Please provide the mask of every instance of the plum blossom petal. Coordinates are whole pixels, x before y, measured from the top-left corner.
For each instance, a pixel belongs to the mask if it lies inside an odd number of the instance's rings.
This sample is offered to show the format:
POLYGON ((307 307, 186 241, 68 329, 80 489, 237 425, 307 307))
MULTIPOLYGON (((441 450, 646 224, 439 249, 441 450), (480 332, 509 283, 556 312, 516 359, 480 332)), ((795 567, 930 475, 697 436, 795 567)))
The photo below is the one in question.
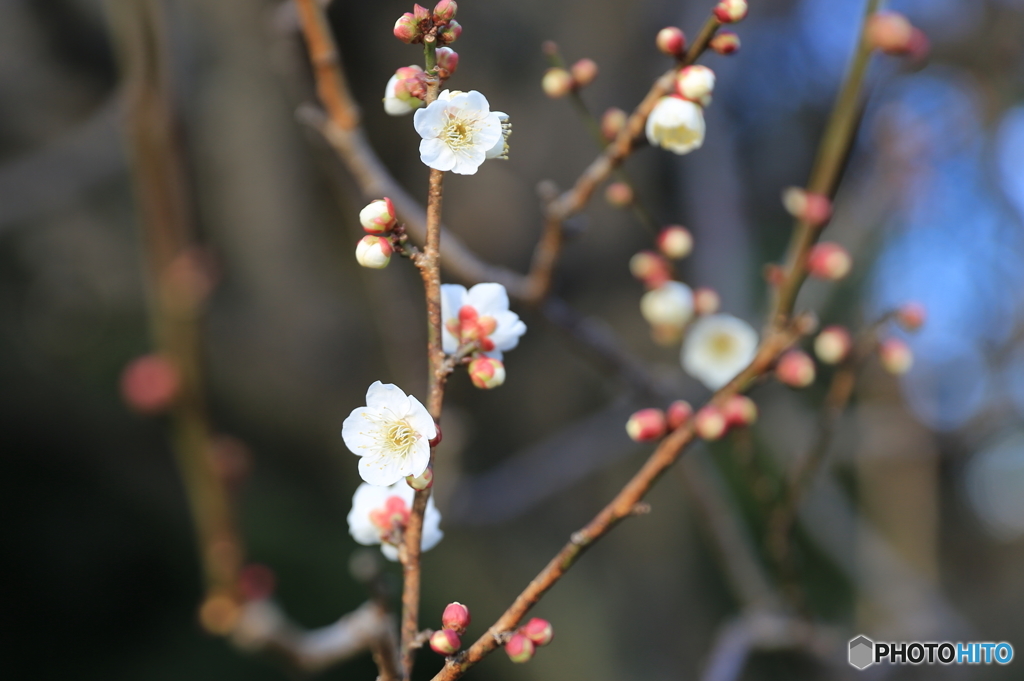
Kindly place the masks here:
POLYGON ((502 285, 494 283, 480 283, 468 290, 460 285, 449 284, 443 285, 441 298, 442 308, 443 343, 446 353, 455 353, 460 346, 474 341, 479 343, 481 354, 501 361, 504 351, 516 348, 520 337, 526 332, 526 327, 516 314, 508 309, 509 303, 507 292, 502 285))

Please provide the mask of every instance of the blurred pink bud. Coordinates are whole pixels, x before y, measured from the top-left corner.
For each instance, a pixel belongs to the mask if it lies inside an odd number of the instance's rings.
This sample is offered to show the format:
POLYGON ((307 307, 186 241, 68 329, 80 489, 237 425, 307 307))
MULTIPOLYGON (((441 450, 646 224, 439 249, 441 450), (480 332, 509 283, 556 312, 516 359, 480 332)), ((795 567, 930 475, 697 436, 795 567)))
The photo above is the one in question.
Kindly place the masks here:
POLYGON ((666 256, 673 259, 682 259, 688 256, 692 252, 693 246, 693 239, 691 233, 685 228, 679 225, 669 225, 662 230, 657 237, 656 242, 659 250, 666 256))
POLYGON ((623 182, 613 182, 606 187, 605 192, 605 199, 611 205, 618 208, 625 208, 631 205, 634 199, 634 193, 631 187, 627 184, 623 182))
POLYGON ((727 55, 735 53, 740 49, 741 43, 739 36, 735 33, 731 31, 720 31, 709 43, 710 48, 717 53, 723 55, 727 55))
POLYGON ((407 484, 413 489, 419 491, 431 488, 433 484, 433 474, 432 467, 428 466, 419 476, 410 475, 406 477, 407 484))
POLYGON ((122 397, 128 406, 137 413, 148 415, 159 414, 169 409, 177 397, 181 386, 180 375, 176 365, 167 358, 158 354, 148 354, 132 360, 123 370, 120 381, 120 386, 122 397))
POLYGON ((252 455, 248 446, 238 438, 224 434, 211 436, 208 449, 209 457, 216 476, 229 488, 237 488, 248 476, 252 463, 252 455))
POLYGON ((723 412, 718 407, 709 404, 699 410, 696 415, 694 424, 696 435, 705 440, 712 441, 720 439, 726 432, 728 424, 727 420, 723 412))
POLYGON ((836 243, 828 242, 822 242, 813 246, 808 255, 807 265, 810 275, 820 279, 834 281, 844 278, 850 271, 852 267, 852 258, 846 249, 836 243))
POLYGON ((884 11, 873 14, 868 20, 865 30, 866 40, 871 47, 891 55, 904 55, 910 53, 913 39, 914 27, 905 16, 896 12, 884 11))
POLYGON ((895 375, 899 375, 904 374, 909 371, 913 364, 913 356, 912 352, 905 342, 897 338, 889 338, 882 342, 879 347, 879 354, 882 366, 888 372, 895 375))
POLYGON ((598 75, 599 71, 598 65, 591 59, 587 58, 583 58, 574 63, 570 69, 572 77, 577 87, 585 87, 594 81, 598 75))
POLYGON ((371 202, 360 211, 359 216, 360 222, 366 232, 373 235, 379 235, 389 231, 396 225, 396 216, 391 200, 386 197, 371 202))
POLYGON ((658 33, 656 39, 656 47, 663 53, 669 56, 680 57, 685 53, 686 43, 685 35, 681 29, 673 26, 662 28, 658 33))
POLYGON ((713 10, 714 15, 721 23, 732 23, 740 21, 747 15, 748 7, 746 0, 721 0, 713 10))
POLYGON ((546 95, 551 98, 560 98, 566 96, 573 88, 575 84, 572 75, 566 70, 562 68, 554 67, 548 69, 545 73, 542 80, 542 87, 546 95))
POLYGON ((396 21, 393 32, 396 38, 407 44, 421 43, 423 39, 423 32, 419 22, 412 13, 405 13, 396 21))
POLYGON ((763 273, 766 282, 772 287, 776 287, 782 284, 785 279, 785 272, 782 267, 775 263, 770 263, 764 266, 763 273))
POLYGON ((442 629, 433 633, 429 640, 430 647, 435 652, 442 655, 448 656, 452 655, 460 649, 461 645, 461 641, 458 634, 450 629, 442 629))
POLYGON ((676 78, 676 92, 685 99, 703 104, 709 101, 710 97, 713 92, 715 83, 715 73, 709 68, 702 65, 692 65, 681 69, 676 78))
POLYGON ((438 31, 437 38, 438 44, 442 46, 449 45, 455 42, 459 37, 461 35, 462 29, 461 25, 455 20, 450 20, 444 28, 438 31))
POLYGON ((442 628, 452 630, 461 635, 469 625, 471 620, 469 609, 463 604, 456 602, 451 602, 445 609, 442 616, 442 628))
POLYGON ((604 112, 601 121, 601 131, 606 140, 613 141, 625 126, 628 120, 628 115, 622 109, 615 107, 611 107, 604 112))
POLYGON ((662 256, 651 251, 640 251, 630 258, 629 265, 630 272, 633 276, 644 283, 647 288, 654 289, 660 287, 671 279, 671 269, 667 260, 662 256))
POLYGON ((694 293, 694 309, 697 315, 711 315, 718 311, 720 304, 720 298, 718 293, 713 289, 706 287, 700 287, 694 293))
POLYGON ((482 389, 490 389, 498 387, 504 383, 506 376, 506 372, 503 363, 498 360, 484 356, 472 360, 469 365, 468 372, 475 387, 482 389))
POLYGON ((459 61, 459 56, 452 48, 446 47, 441 47, 436 50, 436 57, 437 65, 441 73, 442 78, 447 78, 454 74, 457 69, 459 61))
POLYGON ((438 24, 449 22, 455 17, 457 10, 457 3, 453 0, 442 0, 434 7, 433 14, 433 21, 438 24))
POLYGON ((810 356, 800 350, 790 350, 779 359, 775 371, 777 379, 784 384, 796 388, 805 388, 814 382, 816 374, 814 363, 810 356))
POLYGON ((520 633, 516 633, 507 641, 504 647, 505 651, 512 662, 517 663, 523 663, 527 662, 533 657, 535 650, 534 643, 525 635, 520 633))
POLYGON ((247 601, 256 601, 268 599, 274 592, 276 587, 276 576, 273 570, 265 565, 253 563, 246 565, 240 569, 237 580, 238 589, 243 599, 247 601))
POLYGON ((682 400, 676 400, 670 404, 666 412, 666 422, 669 430, 674 430, 678 428, 688 421, 693 416, 693 409, 689 402, 682 400))
POLYGON ((544 646, 550 643, 553 637, 553 629, 551 624, 546 620, 539 618, 531 618, 526 624, 519 629, 519 632, 527 637, 536 647, 544 646))
POLYGON ((434 438, 429 441, 429 446, 434 447, 438 446, 442 440, 442 433, 440 423, 435 420, 435 424, 436 434, 434 438))
POLYGON ((757 421, 758 415, 758 409, 753 400, 745 395, 734 395, 727 400, 722 409, 722 412, 729 426, 748 426, 753 424, 757 421))
POLYGON ((911 39, 908 53, 911 59, 915 62, 922 62, 926 60, 930 52, 930 42, 923 31, 915 27, 911 39))
POLYGON ((374 269, 383 269, 389 264, 391 256, 393 252, 393 248, 390 242, 387 238, 374 236, 365 236, 358 242, 356 250, 356 257, 357 261, 361 266, 374 269))
POLYGON ((819 360, 824 364, 835 365, 846 359, 852 347, 852 339, 846 328, 836 325, 824 328, 814 341, 814 351, 819 360))
POLYGON ((917 331, 923 326, 926 320, 927 314, 926 308, 920 303, 916 302, 908 302, 899 308, 896 313, 896 320, 903 328, 909 331, 917 331))
POLYGON ((631 415, 626 425, 626 430, 629 438, 637 442, 645 442, 659 439, 666 434, 666 419, 663 411, 655 408, 649 408, 638 411, 631 415))
POLYGON ((823 195, 810 192, 798 187, 790 187, 783 191, 782 201, 785 208, 795 218, 806 221, 813 226, 818 227, 824 224, 832 217, 832 203, 829 198, 823 195))

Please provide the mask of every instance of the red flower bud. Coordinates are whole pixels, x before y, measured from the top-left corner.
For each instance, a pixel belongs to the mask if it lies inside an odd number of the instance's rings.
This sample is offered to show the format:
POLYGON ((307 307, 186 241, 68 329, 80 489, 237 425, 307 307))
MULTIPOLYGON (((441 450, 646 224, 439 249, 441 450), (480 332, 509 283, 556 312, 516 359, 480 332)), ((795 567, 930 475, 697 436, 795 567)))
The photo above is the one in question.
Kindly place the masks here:
POLYGON ((606 187, 605 192, 606 201, 611 205, 618 208, 625 208, 632 204, 634 197, 634 193, 631 187, 627 184, 623 182, 613 182, 606 187))
POLYGON ((437 38, 438 44, 442 46, 451 44, 456 41, 461 34, 462 28, 458 21, 452 20, 442 29, 438 31, 437 38))
POLYGON ((450 656, 459 650, 461 646, 461 641, 458 635, 455 631, 448 629, 443 629, 433 633, 429 640, 430 647, 435 652, 446 656, 450 656))
POLYGON ((813 361, 807 354, 799 350, 790 350, 779 359, 775 371, 777 379, 786 385, 796 388, 805 388, 814 382, 816 373, 813 361))
POLYGON ((905 342, 897 338, 889 338, 882 342, 879 348, 879 354, 882 366, 888 372, 895 375, 899 375, 904 374, 910 370, 913 364, 913 356, 912 352, 905 342))
POLYGON ((454 74, 458 66, 459 60, 459 56, 455 51, 448 47, 441 47, 436 49, 436 59, 438 68, 443 78, 447 78, 454 74))
POLYGON ((406 480, 407 484, 413 489, 419 491, 431 488, 433 484, 433 474, 432 467, 428 466, 420 476, 407 475, 406 480))
POLYGON ((498 360, 484 356, 481 356, 471 361, 468 367, 468 373, 475 387, 482 389, 490 389, 498 387, 504 383, 506 376, 506 372, 503 363, 498 360))
POLYGON ((794 217, 807 222, 814 227, 819 227, 827 222, 832 216, 832 203, 829 198, 821 194, 813 193, 797 187, 789 187, 783 193, 783 204, 787 211, 794 217))
POLYGON ((744 395, 734 395, 727 400, 722 410, 727 422, 728 426, 748 426, 753 424, 757 421, 758 415, 758 409, 753 400, 744 395))
POLYGON ((909 53, 913 39, 914 27, 905 16, 896 12, 884 11, 875 13, 868 19, 865 29, 865 36, 868 43, 871 47, 891 55, 904 55, 909 53))
POLYGON ((686 43, 685 35, 682 30, 673 26, 662 28, 658 33, 656 39, 656 47, 663 53, 669 56, 680 58, 685 53, 686 43))
POLYGON ((679 225, 669 225, 662 230, 657 236, 656 241, 658 248, 663 254, 672 259, 682 259, 688 256, 692 252, 693 246, 693 238, 690 232, 686 228, 679 225))
POLYGON ((682 400, 676 400, 670 404, 666 412, 666 420, 669 430, 675 430, 681 426, 690 419, 693 414, 693 409, 689 402, 682 400))
POLYGON ((524 663, 528 661, 533 657, 535 650, 534 644, 528 637, 523 634, 517 633, 512 636, 504 646, 506 652, 512 662, 517 663, 524 663))
POLYGON ((742 20, 746 15, 748 11, 747 0, 721 0, 713 10, 714 15, 721 23, 733 23, 742 20))
POLYGON ((421 6, 418 4, 414 4, 414 10, 413 15, 417 23, 421 24, 431 20, 432 14, 426 7, 421 6))
POLYGON ((613 141, 625 126, 628 120, 628 116, 625 111, 616 107, 611 107, 604 112, 601 121, 601 127, 602 133, 606 140, 613 141))
POLYGON ((461 635, 470 623, 471 619, 469 609, 464 605, 458 602, 454 602, 445 607, 442 617, 442 628, 452 630, 461 635))
POLYGON ((396 22, 394 28, 394 36, 405 43, 410 44, 421 43, 423 38, 423 32, 418 21, 412 13, 405 13, 396 22))
POLYGON ((544 646, 550 643, 553 637, 553 630, 551 624, 546 620, 539 618, 532 618, 523 626, 518 630, 537 646, 544 646))
POLYGON ((741 44, 739 36, 735 33, 731 31, 720 31, 709 43, 710 48, 717 53, 723 55, 728 55, 737 52, 740 48, 741 44))
POLYGON ((844 278, 850 271, 852 267, 852 258, 846 249, 836 243, 828 242, 823 242, 815 245, 808 254, 807 265, 810 275, 823 280, 835 281, 844 278))
POLYGON ((276 576, 272 569, 262 564, 248 564, 240 569, 237 582, 239 591, 246 601, 255 601, 267 599, 272 595, 276 587, 276 576))
POLYGON ((720 298, 716 291, 707 287, 700 287, 694 293, 694 309, 697 315, 708 315, 716 313, 720 306, 720 298))
POLYGON ((666 433, 666 423, 665 414, 659 409, 649 408, 635 412, 628 420, 626 426, 627 433, 631 439, 637 442, 642 442, 660 439, 666 433))
POLYGON ((448 22, 455 18, 457 10, 457 3, 453 0, 442 0, 434 7, 433 14, 433 19, 434 23, 439 24, 448 22))
POLYGON ((922 304, 915 302, 909 302, 902 306, 896 313, 896 320, 903 328, 909 331, 916 331, 922 327, 925 322, 927 314, 926 309, 922 304))
POLYGON ((709 404, 699 410, 695 417, 695 431, 698 436, 705 440, 712 441, 720 439, 726 432, 728 424, 727 420, 724 414, 718 407, 709 404))
POLYGON ((137 413, 151 415, 162 413, 171 407, 180 390, 180 375, 176 365, 167 358, 158 354, 149 354, 135 359, 126 366, 121 375, 120 385, 122 396, 128 406, 137 413))
POLYGON ((574 80, 577 87, 585 87, 595 80, 599 72, 598 65, 592 59, 584 58, 579 60, 570 67, 571 75, 574 80))
POLYGON ((633 276, 644 283, 647 288, 654 289, 664 285, 671 277, 671 269, 667 260, 659 254, 649 251, 641 251, 632 256, 629 262, 630 271, 633 276))

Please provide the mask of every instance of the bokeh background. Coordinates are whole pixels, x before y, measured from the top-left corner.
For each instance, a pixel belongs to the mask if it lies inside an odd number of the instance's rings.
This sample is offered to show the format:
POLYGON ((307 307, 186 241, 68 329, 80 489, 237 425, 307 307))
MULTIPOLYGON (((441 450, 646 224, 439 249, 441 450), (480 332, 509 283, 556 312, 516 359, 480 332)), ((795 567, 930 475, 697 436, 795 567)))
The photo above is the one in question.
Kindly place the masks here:
MULTIPOLYGON (((808 611, 833 637, 824 657, 785 651, 755 653, 743 674, 746 679, 842 678, 845 641, 859 632, 879 640, 996 640, 1024 646, 1024 110, 1024 3, 1017 0, 893 0, 932 38, 932 60, 917 70, 892 57, 873 61, 870 95, 829 234, 856 254, 855 273, 838 286, 810 282, 800 300, 825 321, 860 327, 907 299, 925 303, 929 323, 911 337, 915 368, 899 381, 868 362, 825 467, 806 500, 797 539, 808 611)), ((163 419, 134 416, 119 399, 118 378, 125 363, 149 350, 139 231, 119 101, 121 71, 110 35, 110 16, 124 0, 2 0, 0 10, 0 487, 3 566, 0 647, 12 679, 294 679, 279 665, 203 633, 194 616, 203 591, 191 525, 163 419)), ((217 429, 248 444, 250 472, 237 504, 248 557, 276 572, 278 602, 305 627, 326 625, 367 599, 348 567, 357 550, 344 521, 359 476, 339 436, 341 422, 377 378, 425 394, 424 321, 418 277, 404 261, 384 271, 360 270, 352 257, 363 197, 321 137, 295 120, 295 109, 315 96, 291 5, 264 0, 164 0, 168 44, 196 224, 221 273, 203 322, 211 416, 217 429)), ((518 308, 530 331, 507 358, 508 380, 499 390, 480 393, 460 374, 451 382, 436 492, 446 539, 425 557, 424 626, 432 626, 451 599, 469 604, 481 633, 566 539, 612 496, 651 449, 629 443, 622 426, 628 413, 652 400, 536 312, 518 308)), ((744 44, 737 56, 704 58, 719 76, 704 148, 682 159, 645 147, 626 164, 656 220, 686 224, 696 236, 696 253, 680 268, 685 282, 717 288, 725 310, 759 326, 765 307, 762 264, 781 257, 791 225, 778 200, 781 188, 803 183, 854 41, 861 0, 758 0, 737 30, 744 44)), ((542 41, 555 39, 568 60, 593 57, 602 73, 583 95, 594 112, 634 105, 668 63, 652 46, 657 29, 675 23, 693 36, 712 5, 710 1, 466 0, 459 5, 461 63, 451 87, 480 90, 513 120, 511 160, 446 180, 445 221, 483 258, 523 272, 541 227, 538 181, 568 187, 596 150, 568 103, 544 98, 542 41)), ((680 475, 672 471, 651 494, 652 514, 628 522, 591 551, 535 610, 555 624, 557 642, 520 667, 496 653, 469 678, 697 679, 721 630, 739 612, 739 602, 680 475)), ((629 255, 651 245, 651 234, 597 196, 575 227, 554 284, 557 295, 601 326, 679 396, 701 401, 708 393, 680 370, 678 349, 655 345, 637 307, 642 288, 628 274, 629 255)), ((766 507, 787 465, 812 439, 828 371, 815 387, 799 393, 768 383, 753 391, 763 415, 755 429, 686 455, 718 489, 762 557, 766 507)), ((390 35, 403 3, 334 1, 329 11, 368 136, 392 173, 416 196, 425 196, 427 169, 419 162, 411 119, 384 116, 380 101, 389 74, 420 56, 390 35)), ((1020 678, 1019 660, 1008 667, 891 669, 893 678, 1020 678)), ((373 678, 365 656, 321 673, 322 679, 373 678)), ((442 661, 428 651, 420 656, 417 678, 428 678, 442 661)))

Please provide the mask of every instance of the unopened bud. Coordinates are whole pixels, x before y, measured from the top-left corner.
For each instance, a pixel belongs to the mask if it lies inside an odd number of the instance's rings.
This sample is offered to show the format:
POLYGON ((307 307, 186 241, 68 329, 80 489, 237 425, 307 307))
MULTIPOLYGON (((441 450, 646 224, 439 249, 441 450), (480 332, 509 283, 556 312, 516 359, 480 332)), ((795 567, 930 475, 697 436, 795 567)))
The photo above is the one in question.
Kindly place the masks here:
POLYGON ((674 259, 682 259, 688 256, 692 252, 693 246, 693 238, 690 232, 686 228, 679 225, 671 225, 664 228, 657 236, 656 243, 659 250, 668 257, 674 259))
POLYGON ((545 73, 542 80, 542 88, 546 95, 551 98, 560 98, 568 95, 574 86, 574 81, 572 75, 566 70, 562 68, 554 67, 548 69, 545 73))
POLYGON ((391 200, 386 197, 371 202, 360 211, 359 216, 360 222, 366 232, 373 235, 380 235, 392 229, 396 223, 395 212, 391 200))
POLYGON ((782 267, 775 263, 769 263, 764 266, 763 273, 764 279, 770 286, 775 287, 779 286, 785 281, 785 272, 782 267))
POLYGON ((685 53, 686 45, 685 35, 681 29, 673 26, 663 28, 659 31, 656 37, 656 47, 663 53, 669 56, 680 58, 685 53))
POLYGON ((923 305, 917 302, 909 302, 898 309, 896 313, 896 320, 903 328, 909 331, 916 331, 920 329, 925 322, 927 314, 926 309, 923 305))
POLYGON ((572 77, 577 87, 585 87, 594 81, 598 75, 599 71, 598 65, 591 59, 587 58, 583 58, 574 63, 570 69, 572 77))
POLYGON ((696 415, 694 425, 697 436, 705 440, 712 441, 720 439, 726 432, 728 425, 727 419, 721 409, 713 405, 709 404, 699 410, 696 415))
POLYGON ((628 120, 628 116, 625 111, 616 107, 611 107, 604 112, 601 121, 601 130, 605 139, 609 141, 613 141, 625 126, 628 120))
POLYGON ((201 626, 207 631, 216 635, 226 635, 231 633, 237 625, 242 614, 242 609, 234 596, 224 591, 214 591, 207 596, 201 605, 198 613, 201 626))
POLYGON ((835 365, 846 359, 852 347, 852 339, 845 327, 835 325, 824 328, 814 341, 814 351, 819 360, 824 364, 835 365))
POLYGON ((409 475, 405 478, 407 483, 413 490, 421 491, 432 487, 434 475, 431 466, 428 466, 424 471, 424 472, 417 476, 409 475))
POLYGON ((816 374, 814 363, 810 356, 799 350, 790 350, 779 359, 775 371, 777 379, 784 384, 796 388, 805 388, 814 382, 816 374))
POLYGON ((265 565, 253 563, 246 565, 239 570, 237 581, 238 590, 245 601, 254 601, 265 600, 272 595, 276 587, 276 576, 272 569, 265 565))
POLYGON ((140 414, 151 415, 162 413, 170 408, 178 395, 181 383, 180 374, 175 363, 160 354, 149 354, 134 359, 126 366, 121 375, 120 386, 122 397, 129 408, 140 414))
POLYGON ((873 14, 867 21, 865 36, 868 43, 871 47, 891 55, 903 55, 909 53, 915 29, 909 20, 903 15, 896 12, 884 11, 873 14))
POLYGON ((469 609, 463 604, 457 602, 453 602, 446 606, 442 616, 442 625, 443 629, 452 630, 456 633, 461 635, 469 625, 471 620, 469 609))
POLYGON ((694 293, 694 308, 697 315, 711 315, 718 311, 720 304, 720 298, 718 293, 713 289, 706 287, 700 287, 694 293))
POLYGON ((681 282, 673 281, 667 281, 661 286, 645 293, 642 297, 640 303, 641 314, 647 322, 654 326, 666 326, 681 329, 690 321, 694 313, 694 307, 693 294, 690 288, 681 282))
POLYGON ((412 44, 422 42, 423 37, 423 33, 419 22, 412 13, 405 13, 396 22, 394 28, 394 36, 405 43, 412 44))
POLYGON ((519 632, 524 635, 533 642, 536 647, 544 646, 550 643, 553 637, 553 629, 551 624, 546 620, 539 618, 531 618, 526 624, 519 629, 519 632))
POLYGON ((746 0, 721 0, 713 10, 714 15, 721 23, 732 23, 740 21, 747 15, 748 7, 746 0))
POLYGON ((731 31, 720 31, 709 43, 710 48, 717 53, 723 55, 729 55, 738 51, 742 45, 739 36, 735 33, 731 31))
POLYGON ((443 78, 447 78, 454 74, 457 69, 459 61, 459 55, 452 49, 448 47, 441 47, 436 49, 436 60, 439 71, 443 72, 443 78))
POLYGON ((634 193, 632 188, 627 184, 623 182, 613 182, 606 187, 605 192, 606 201, 611 205, 618 208, 625 208, 631 205, 634 199, 634 193))
POLYGON ((425 7, 418 4, 414 4, 414 10, 413 14, 416 21, 422 24, 424 22, 430 21, 432 17, 432 13, 425 7))
POLYGON ((470 362, 468 369, 469 375, 475 387, 482 389, 490 389, 498 387, 504 383, 506 376, 506 372, 502 361, 487 357, 478 357, 470 362))
POLYGON ((910 370, 913 364, 913 356, 912 352, 905 342, 898 338, 889 338, 882 342, 879 347, 879 354, 882 366, 888 372, 895 375, 900 375, 904 374, 910 370))
POLYGON ((356 257, 357 261, 361 266, 374 269, 383 269, 389 264, 391 256, 393 252, 393 248, 389 240, 383 237, 369 236, 365 236, 358 242, 356 250, 356 257))
POLYGON ((805 221, 814 227, 819 227, 827 222, 832 216, 832 202, 825 195, 810 192, 798 187, 790 187, 783 191, 782 201, 785 208, 795 218, 805 221))
POLYGON ((662 256, 651 251, 640 251, 630 258, 629 265, 630 272, 633 276, 644 283, 649 288, 658 288, 670 280, 671 269, 667 260, 662 256))
POLYGON ((649 408, 635 412, 628 420, 626 426, 627 433, 631 439, 637 442, 645 442, 659 439, 665 435, 666 429, 666 423, 665 414, 659 409, 649 408))
POLYGON ((439 45, 443 46, 452 44, 458 39, 462 31, 461 25, 456 20, 452 20, 447 23, 447 25, 437 33, 437 41, 439 45))
POLYGON ((459 635, 454 631, 450 629, 442 629, 433 633, 429 640, 430 647, 435 652, 442 655, 448 656, 452 655, 460 649, 461 645, 461 641, 459 635))
POLYGON ((453 0, 442 0, 434 7, 433 14, 433 19, 434 23, 439 24, 449 22, 455 17, 457 9, 457 3, 453 0))
POLYGON ((729 426, 748 426, 753 424, 757 421, 758 415, 758 409, 755 402, 750 398, 745 395, 734 395, 727 400, 723 406, 722 411, 729 426))
POLYGON ((669 430, 674 430, 680 427, 692 417, 693 413, 693 409, 689 402, 682 400, 676 400, 670 404, 666 412, 666 422, 669 430))
POLYGON ((676 77, 676 92, 685 99, 703 104, 708 101, 714 89, 715 81, 715 73, 709 68, 702 65, 692 65, 682 69, 676 77))
POLYGON ((435 421, 435 427, 436 433, 434 437, 428 443, 431 448, 435 447, 439 445, 442 440, 442 432, 441 427, 439 422, 435 421))
POLYGON ((852 258, 846 249, 836 243, 828 242, 823 242, 815 245, 808 255, 807 265, 809 273, 814 277, 825 280, 834 281, 844 278, 850 271, 852 267, 852 258))
POLYGON ((523 663, 527 662, 533 657, 535 650, 534 644, 528 637, 520 633, 516 633, 506 643, 504 647, 506 653, 512 662, 517 663, 523 663))

